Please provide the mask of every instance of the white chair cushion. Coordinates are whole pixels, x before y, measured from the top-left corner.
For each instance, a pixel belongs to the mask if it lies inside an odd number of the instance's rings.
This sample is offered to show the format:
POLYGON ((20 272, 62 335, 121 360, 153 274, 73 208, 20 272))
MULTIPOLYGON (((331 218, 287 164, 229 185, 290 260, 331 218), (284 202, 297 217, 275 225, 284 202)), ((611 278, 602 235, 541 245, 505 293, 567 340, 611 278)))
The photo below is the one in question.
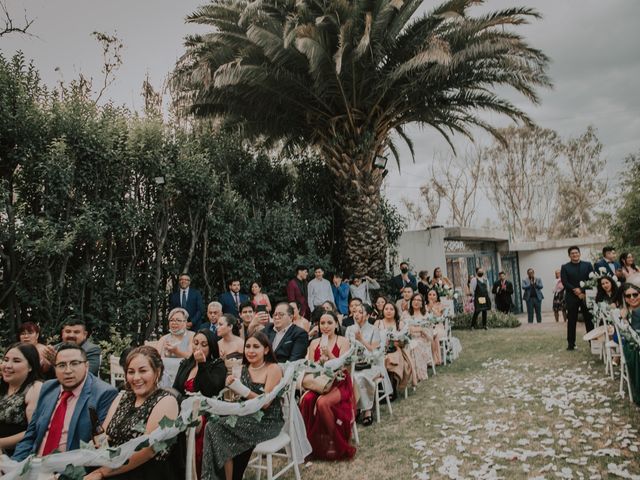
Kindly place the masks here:
POLYGON ((262 454, 273 453, 277 452, 281 450, 290 443, 290 439, 288 434, 284 432, 280 432, 278 436, 274 438, 261 443, 256 446, 253 453, 262 454))

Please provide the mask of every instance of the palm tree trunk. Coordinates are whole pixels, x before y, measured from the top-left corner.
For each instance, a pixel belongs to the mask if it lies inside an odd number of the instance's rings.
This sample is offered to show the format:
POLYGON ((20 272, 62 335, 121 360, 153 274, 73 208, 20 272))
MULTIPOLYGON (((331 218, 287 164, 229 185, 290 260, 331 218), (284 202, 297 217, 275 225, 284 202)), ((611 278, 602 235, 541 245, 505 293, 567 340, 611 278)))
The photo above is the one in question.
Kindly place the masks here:
POLYGON ((375 278, 381 278, 385 270, 385 261, 387 250, 387 238, 381 203, 381 197, 382 171, 372 167, 371 162, 364 159, 355 159, 350 162, 330 162, 330 168, 335 176, 335 198, 342 217, 344 226, 341 234, 342 238, 339 244, 345 246, 343 255, 345 271, 357 275, 370 275, 375 278))

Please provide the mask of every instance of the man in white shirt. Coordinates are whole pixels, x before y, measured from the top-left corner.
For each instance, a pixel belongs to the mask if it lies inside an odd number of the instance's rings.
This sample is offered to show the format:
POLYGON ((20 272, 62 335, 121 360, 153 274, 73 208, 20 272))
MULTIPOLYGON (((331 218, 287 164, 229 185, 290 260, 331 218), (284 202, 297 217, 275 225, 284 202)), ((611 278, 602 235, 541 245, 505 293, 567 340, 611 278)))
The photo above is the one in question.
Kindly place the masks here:
POLYGON ((324 302, 328 301, 334 303, 334 298, 333 291, 331 287, 331 283, 327 280, 323 278, 324 270, 320 267, 316 267, 314 271, 315 278, 308 283, 308 304, 312 313, 316 307, 320 307, 324 302))

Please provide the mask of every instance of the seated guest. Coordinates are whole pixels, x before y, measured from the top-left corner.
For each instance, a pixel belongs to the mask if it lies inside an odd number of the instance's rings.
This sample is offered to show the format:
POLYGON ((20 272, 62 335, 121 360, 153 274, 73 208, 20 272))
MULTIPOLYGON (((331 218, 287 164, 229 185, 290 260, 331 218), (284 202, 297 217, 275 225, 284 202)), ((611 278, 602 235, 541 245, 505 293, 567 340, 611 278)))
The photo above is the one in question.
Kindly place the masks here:
POLYGON ((353 297, 349 303, 349 316, 341 320, 341 324, 343 331, 350 326, 354 324, 353 313, 356 307, 361 306, 363 303, 361 299, 357 297, 353 297))
MULTIPOLYGON (((192 341, 192 347, 193 353, 191 357, 182 361, 178 370, 173 386, 183 397, 186 392, 199 392, 208 397, 216 397, 224 387, 227 373, 224 363, 220 357, 218 345, 212 332, 205 327, 195 334, 192 341)), ((204 437, 204 427, 206 423, 205 417, 202 417, 203 424, 196 434, 195 443, 196 466, 199 477, 201 474, 202 456, 204 437)), ((223 327, 226 317, 232 317, 224 314, 219 323, 219 327, 223 327)))
POLYGON ((383 312, 384 306, 389 300, 383 295, 378 295, 375 300, 373 307, 373 312, 372 316, 375 320, 383 318, 383 312))
MULTIPOLYGON (((352 458, 356 450, 350 443, 351 429, 355 414, 355 403, 354 392, 349 372, 343 371, 344 379, 334 381, 329 392, 322 395, 312 391, 305 392, 300 401, 300 406, 306 429, 306 433, 313 450, 312 457, 316 459, 333 460, 352 458)), ((349 340, 337 334, 340 328, 336 314, 332 310, 323 313, 320 319, 319 327, 322 337, 312 341, 308 350, 307 359, 322 364, 331 359, 337 358, 348 352, 350 345, 349 340)))
MULTIPOLYGON (((148 346, 142 346, 133 349, 127 357, 125 374, 127 389, 119 394, 111 406, 103 425, 107 435, 110 447, 118 447, 126 442, 144 434, 148 434, 157 429, 161 420, 165 417, 174 421, 178 415, 178 403, 175 397, 165 390, 157 387, 164 368, 162 359, 155 348, 148 346), (145 425, 144 433, 138 429, 138 425, 145 425)), ((177 453, 177 449, 170 448, 165 451, 157 453, 149 446, 134 452, 126 464, 115 469, 104 466, 97 469, 85 476, 83 480, 101 480, 105 478, 115 478, 119 480, 148 480, 184 478, 184 463, 177 453)))
POLYGON ((625 283, 622 288, 624 301, 624 307, 621 312, 621 317, 627 320, 630 325, 636 332, 640 333, 640 287, 632 283, 625 283))
POLYGON ((40 358, 40 364, 42 373, 46 373, 52 371, 52 364, 48 358, 48 347, 40 342, 40 328, 35 322, 25 322, 18 327, 18 337, 20 342, 30 344, 36 347, 40 358))
MULTIPOLYGON (((411 299, 413 296, 414 291, 411 287, 407 286, 403 288, 401 298, 396 301, 395 305, 400 314, 405 313, 403 312, 408 311, 411 299)), ((384 311, 383 316, 384 318, 384 311)))
POLYGON ((220 357, 224 359, 228 354, 237 353, 243 354, 244 350, 244 340, 238 335, 239 331, 239 322, 237 318, 229 314, 225 314, 219 319, 218 336, 220 339, 217 343, 220 357))
POLYGON ((240 332, 243 339, 249 337, 247 336, 257 330, 261 330, 270 323, 270 319, 269 314, 264 310, 258 312, 251 302, 247 301, 240 305, 241 317, 243 324, 240 332))
POLYGON ((619 258, 620 262, 620 274, 623 282, 631 282, 638 283, 640 280, 640 270, 635 264, 633 254, 626 252, 621 254, 619 258))
MULTIPOLYGON (((226 422, 224 417, 211 419, 206 426, 203 460, 203 473, 202 478, 207 480, 242 479, 253 450, 257 444, 278 436, 284 424, 280 400, 276 400, 263 406, 263 414, 260 420, 255 415, 238 416, 233 426, 226 422)), ((244 364, 240 378, 229 375, 226 381, 227 387, 245 399, 251 399, 272 391, 282 378, 282 371, 277 364, 266 335, 260 331, 250 334, 245 343, 244 364)))
POLYGON ((192 352, 192 339, 195 333, 187 329, 188 314, 185 309, 179 307, 172 309, 168 316, 168 320, 170 332, 159 339, 157 346, 157 350, 163 358, 187 358, 191 356, 192 352))
POLYGON ((268 338, 278 362, 283 363, 289 361, 293 361, 305 358, 309 341, 307 332, 292 323, 293 309, 285 302, 281 302, 276 305, 273 316, 273 323, 269 323, 262 331, 268 338))
POLYGON ((433 329, 431 333, 432 337, 432 343, 431 343, 433 358, 436 365, 441 365, 442 361, 440 349, 440 339, 446 335, 443 316, 444 311, 444 307, 440 301, 439 295, 436 289, 434 288, 428 291, 426 308, 427 314, 431 315, 433 320, 443 320, 443 321, 434 324, 433 329))
POLYGON ((63 343, 58 348, 54 364, 56 379, 47 381, 42 386, 35 411, 23 439, 18 443, 12 458, 18 461, 24 460, 29 454, 48 455, 55 450, 64 451, 79 449, 81 441, 88 443, 92 440, 93 427, 89 411, 90 406, 95 408, 100 423, 104 420, 112 402, 117 395, 117 390, 90 373, 86 351, 75 343, 63 343))
POLYGON ((361 276, 356 274, 352 279, 350 287, 350 293, 352 298, 360 298, 364 304, 371 304, 372 300, 370 294, 371 290, 381 289, 379 283, 374 279, 367 275, 361 276))
POLYGON ((293 324, 294 324, 303 329, 307 332, 309 332, 311 328, 311 323, 305 318, 300 314, 300 304, 296 301, 292 301, 294 302, 289 302, 289 304, 293 310, 293 324))
MULTIPOLYGON (((376 380, 384 377, 383 366, 365 362, 365 357, 363 352, 359 349, 359 356, 356 362, 356 367, 353 380, 358 393, 357 407, 361 414, 362 424, 366 426, 371 425, 373 420, 372 413, 377 387, 376 380)), ((380 337, 379 330, 369 323, 366 319, 364 309, 361 305, 354 308, 353 315, 355 320, 355 324, 348 327, 346 331, 346 338, 352 343, 357 342, 369 352, 377 350, 380 346, 380 337)))
POLYGON ((222 304, 216 301, 208 303, 207 310, 207 317, 208 323, 203 324, 203 328, 207 327, 217 336, 217 327, 218 321, 222 314, 222 304))
POLYGON ((414 372, 415 380, 418 382, 428 378, 428 367, 434 360, 432 354, 432 344, 433 340, 432 327, 421 325, 417 323, 426 322, 427 317, 425 303, 421 293, 417 293, 412 297, 409 309, 404 318, 409 326, 408 330, 411 337, 409 346, 415 368, 414 372))
POLYGON ((1 365, 0 396, 0 450, 9 456, 13 455, 15 446, 24 437, 28 424, 31 420, 34 412, 42 384, 40 380, 41 375, 39 354, 35 346, 27 343, 17 343, 10 346, 3 357, 1 365))
POLYGON ((383 313, 383 319, 377 320, 374 326, 380 330, 381 340, 385 346, 385 366, 391 379, 394 390, 394 399, 398 391, 404 390, 407 385, 412 381, 412 363, 406 343, 399 340, 393 340, 392 335, 401 332, 405 325, 400 318, 399 311, 393 303, 387 303, 384 308, 383 313))
POLYGON ((618 286, 611 276, 603 276, 597 279, 597 292, 595 300, 597 303, 605 302, 619 308, 621 305, 621 295, 618 286))
POLYGON ((101 362, 101 350, 99 346, 93 343, 88 339, 89 335, 85 322, 79 319, 70 318, 64 323, 61 330, 61 342, 54 347, 46 347, 48 352, 48 359, 52 361, 55 357, 55 352, 63 343, 73 343, 81 347, 86 353, 89 366, 89 371, 94 375, 98 375, 101 362))

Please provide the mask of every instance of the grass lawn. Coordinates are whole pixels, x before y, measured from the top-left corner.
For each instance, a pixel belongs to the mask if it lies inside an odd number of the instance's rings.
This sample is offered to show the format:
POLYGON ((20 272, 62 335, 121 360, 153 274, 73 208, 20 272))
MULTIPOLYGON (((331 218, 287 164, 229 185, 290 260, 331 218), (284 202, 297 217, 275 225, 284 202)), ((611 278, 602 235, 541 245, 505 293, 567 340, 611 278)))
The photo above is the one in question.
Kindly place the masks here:
MULTIPOLYGON (((588 345, 581 341, 576 352, 566 352, 565 325, 544 322, 515 329, 453 332, 463 344, 462 356, 452 365, 441 368, 406 399, 394 401, 392 417, 382 406, 382 422, 366 428, 359 425, 360 443, 355 459, 349 462, 309 462, 300 469, 304 480, 357 479, 372 479, 515 478, 640 478, 640 440, 637 429, 640 424, 640 409, 617 396, 618 382, 605 377, 603 364, 588 351, 588 345)), ((579 323, 578 337, 584 333, 584 327, 579 323)))

